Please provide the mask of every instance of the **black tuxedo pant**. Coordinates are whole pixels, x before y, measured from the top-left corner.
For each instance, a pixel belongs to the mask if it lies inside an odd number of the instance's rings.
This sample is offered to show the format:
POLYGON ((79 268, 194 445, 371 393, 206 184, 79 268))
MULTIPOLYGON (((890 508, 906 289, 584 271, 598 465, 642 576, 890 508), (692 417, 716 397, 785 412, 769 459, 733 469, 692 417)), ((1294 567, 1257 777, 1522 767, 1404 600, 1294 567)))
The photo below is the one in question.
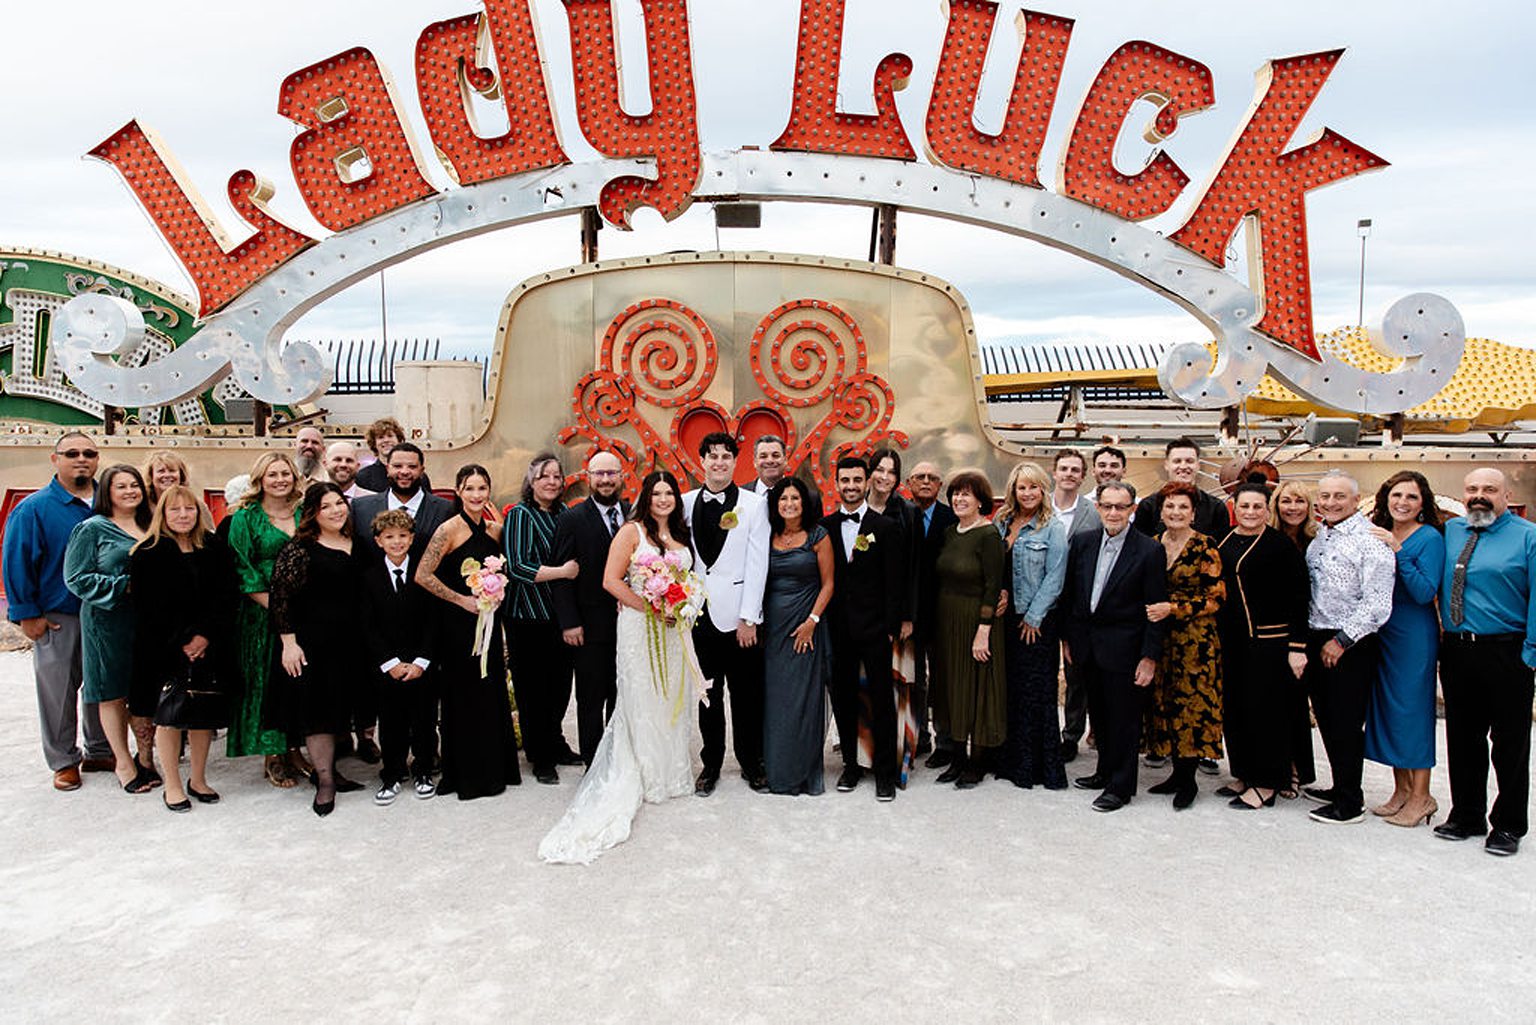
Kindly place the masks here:
POLYGON ((616 701, 616 633, 601 635, 587 627, 582 646, 568 648, 574 667, 575 694, 577 706, 578 748, 582 759, 590 767, 616 701))
POLYGON ((378 711, 379 741, 382 753, 381 782, 386 784, 398 782, 412 776, 429 776, 434 769, 437 759, 438 688, 435 669, 410 682, 399 681, 386 674, 377 674, 376 694, 378 711))
POLYGON ((1332 669, 1324 667, 1320 650, 1337 632, 1329 630, 1312 630, 1308 646, 1308 688, 1330 768, 1334 802, 1342 811, 1357 812, 1363 808, 1362 780, 1364 756, 1364 728, 1370 694, 1374 685, 1379 663, 1379 641, 1373 633, 1348 648, 1332 669))
POLYGON ((572 694, 572 650, 563 642, 561 630, 553 620, 510 619, 506 621, 510 657, 509 665, 517 704, 524 751, 534 770, 554 768, 567 745, 562 734, 562 725, 572 694))
POLYGON ((839 633, 833 635, 833 668, 830 686, 831 700, 841 753, 846 768, 857 768, 858 762, 861 670, 870 690, 870 723, 873 747, 873 770, 877 783, 895 783, 898 770, 898 758, 896 746, 896 702, 892 671, 892 645, 889 637, 882 635, 869 639, 860 639, 839 633))
POLYGON ((1522 639, 1469 640, 1447 632, 1441 647, 1441 682, 1445 700, 1448 763, 1452 803, 1448 820, 1476 833, 1489 826, 1523 838, 1528 828, 1533 686, 1533 671, 1521 659, 1522 639), (1491 762, 1497 781, 1497 797, 1485 821, 1491 741, 1491 762))
POLYGON ((1076 744, 1082 740, 1086 731, 1089 714, 1088 689, 1081 668, 1075 664, 1068 664, 1063 667, 1066 686, 1063 713, 1062 740, 1076 744))
POLYGON ((1122 671, 1111 670, 1091 663, 1079 663, 1087 690, 1090 714, 1093 718, 1098 759, 1096 774, 1104 779, 1104 792, 1128 801, 1136 794, 1138 782, 1138 767, 1143 716, 1148 702, 1151 688, 1136 686, 1134 679, 1134 668, 1122 671))
POLYGON ((726 733, 725 698, 728 689, 733 745, 736 759, 744 774, 757 775, 763 772, 763 658, 761 644, 748 648, 739 646, 735 631, 718 631, 706 615, 693 628, 693 640, 703 675, 711 681, 707 702, 700 702, 698 715, 702 745, 701 756, 703 772, 719 775, 724 757, 726 733))

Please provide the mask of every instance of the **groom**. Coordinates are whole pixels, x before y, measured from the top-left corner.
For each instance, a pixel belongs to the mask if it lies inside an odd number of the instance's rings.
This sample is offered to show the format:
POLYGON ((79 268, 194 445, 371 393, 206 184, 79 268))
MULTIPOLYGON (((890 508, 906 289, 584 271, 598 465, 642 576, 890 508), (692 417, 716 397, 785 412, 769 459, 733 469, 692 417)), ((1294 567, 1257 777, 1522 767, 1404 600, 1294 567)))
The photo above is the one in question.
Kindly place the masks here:
POLYGON ((694 789, 698 796, 710 796, 718 782, 725 749, 724 690, 729 686, 735 755, 745 778, 754 791, 765 791, 768 785, 763 766, 763 667, 757 632, 761 619, 768 558, 769 530, 764 499, 732 483, 739 448, 736 439, 726 432, 712 432, 703 438, 699 450, 705 486, 683 495, 683 512, 690 529, 696 571, 705 579, 707 598, 705 614, 694 627, 693 638, 703 676, 710 681, 708 700, 699 707, 703 767, 694 789))

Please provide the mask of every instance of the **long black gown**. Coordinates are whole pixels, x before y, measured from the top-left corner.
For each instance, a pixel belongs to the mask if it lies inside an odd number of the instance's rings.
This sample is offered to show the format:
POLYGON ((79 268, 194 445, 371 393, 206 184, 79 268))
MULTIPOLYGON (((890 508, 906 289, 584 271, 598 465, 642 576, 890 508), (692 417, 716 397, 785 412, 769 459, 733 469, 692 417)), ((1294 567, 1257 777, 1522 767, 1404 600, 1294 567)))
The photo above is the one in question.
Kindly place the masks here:
MULTIPOLYGON (((479 655, 472 653, 477 615, 446 601, 442 602, 438 654, 442 691, 442 777, 438 793, 456 793, 460 800, 501 794, 507 786, 521 783, 508 691, 500 614, 490 646, 486 676, 481 676, 479 655)), ((470 594, 461 566, 468 558, 483 563, 489 557, 502 555, 500 543, 489 536, 484 521, 477 523, 460 513, 472 534, 463 544, 445 554, 435 572, 437 579, 455 593, 470 594)))
POLYGON ((293 633, 307 663, 298 679, 289 677, 281 665, 282 643, 274 644, 270 681, 281 681, 280 691, 286 695, 284 721, 303 735, 346 734, 351 724, 351 700, 367 670, 359 640, 363 625, 360 603, 363 563, 355 552, 344 552, 313 541, 293 539, 279 552, 273 567, 269 605, 275 634, 293 633))

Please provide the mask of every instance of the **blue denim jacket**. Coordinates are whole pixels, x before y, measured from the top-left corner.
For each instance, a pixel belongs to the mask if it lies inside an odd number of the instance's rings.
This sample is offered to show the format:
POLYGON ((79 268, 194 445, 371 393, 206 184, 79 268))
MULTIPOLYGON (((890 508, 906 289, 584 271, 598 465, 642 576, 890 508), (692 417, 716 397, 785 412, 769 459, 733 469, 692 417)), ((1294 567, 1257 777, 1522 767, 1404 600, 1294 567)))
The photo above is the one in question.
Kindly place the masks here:
MULTIPOLYGON (((1033 521, 1022 527, 1011 551, 1009 609, 1022 617, 1030 626, 1038 628, 1056 603, 1064 584, 1068 551, 1068 538, 1062 521, 1053 517, 1042 529, 1033 521)), ((1011 526, 1008 520, 1000 517, 995 523, 1005 541, 1011 526)))

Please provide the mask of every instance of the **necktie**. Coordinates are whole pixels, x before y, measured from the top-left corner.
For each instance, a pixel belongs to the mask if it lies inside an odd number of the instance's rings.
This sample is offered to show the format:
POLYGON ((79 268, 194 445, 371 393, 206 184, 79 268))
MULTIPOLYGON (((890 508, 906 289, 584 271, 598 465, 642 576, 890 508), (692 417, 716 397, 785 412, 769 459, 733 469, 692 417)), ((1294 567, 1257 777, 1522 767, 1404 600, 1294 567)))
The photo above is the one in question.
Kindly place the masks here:
POLYGON ((405 587, 404 572, 402 568, 397 568, 393 570, 395 578, 395 589, 396 593, 402 592, 405 587))
POLYGON ((607 525, 610 533, 610 537, 616 534, 619 527, 618 507, 615 505, 608 507, 606 514, 607 525))
POLYGON ((1452 625, 1460 625, 1464 619, 1464 596, 1468 566, 1474 550, 1480 539, 1483 529, 1474 527, 1469 529, 1468 538, 1454 566, 1449 608, 1449 617, 1452 625))

